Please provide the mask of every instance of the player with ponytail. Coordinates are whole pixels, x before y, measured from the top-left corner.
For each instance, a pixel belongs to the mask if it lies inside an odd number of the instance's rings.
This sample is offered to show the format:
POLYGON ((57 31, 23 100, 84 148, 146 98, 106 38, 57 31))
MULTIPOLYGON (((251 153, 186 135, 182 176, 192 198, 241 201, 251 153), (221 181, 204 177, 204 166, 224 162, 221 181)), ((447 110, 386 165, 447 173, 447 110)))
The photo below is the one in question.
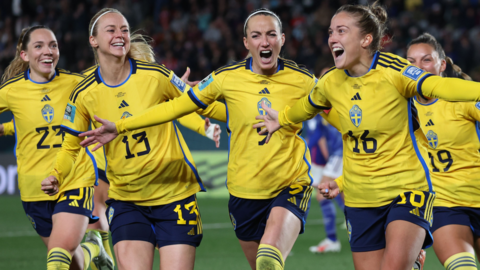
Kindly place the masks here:
MULTIPOLYGON (((480 246, 480 196, 478 187, 480 186, 480 143, 476 127, 477 121, 480 121, 480 103, 470 102, 448 102, 434 98, 419 96, 414 97, 422 130, 427 139, 424 143, 428 151, 430 172, 437 197, 433 206, 433 222, 431 230, 435 239, 433 247, 438 258, 446 269, 453 269, 472 270, 477 269, 475 259, 475 252, 480 246)), ((407 60, 411 63, 432 74, 444 77, 450 77, 471 80, 469 76, 462 72, 461 68, 454 64, 451 58, 447 57, 440 43, 431 34, 425 33, 410 42, 407 48, 407 60)))
POLYGON ((92 260, 110 262, 111 267, 106 269, 113 269, 112 260, 106 254, 99 235, 89 233, 85 243, 80 244, 88 224, 98 220, 92 215, 93 203, 93 187, 96 182, 96 167, 87 150, 79 154, 78 163, 60 185, 47 195, 43 190, 42 181, 49 173, 53 165, 55 157, 61 146, 63 134, 60 126, 64 117, 63 112, 66 106, 70 93, 84 77, 82 75, 56 68, 60 55, 55 35, 48 27, 39 25, 23 29, 19 39, 15 58, 7 68, 0 87, 0 113, 10 109, 14 117, 13 126, 5 123, 4 131, 7 135, 15 133, 17 141, 15 151, 18 167, 18 179, 22 203, 26 214, 34 228, 48 248, 47 269, 87 269, 92 260))

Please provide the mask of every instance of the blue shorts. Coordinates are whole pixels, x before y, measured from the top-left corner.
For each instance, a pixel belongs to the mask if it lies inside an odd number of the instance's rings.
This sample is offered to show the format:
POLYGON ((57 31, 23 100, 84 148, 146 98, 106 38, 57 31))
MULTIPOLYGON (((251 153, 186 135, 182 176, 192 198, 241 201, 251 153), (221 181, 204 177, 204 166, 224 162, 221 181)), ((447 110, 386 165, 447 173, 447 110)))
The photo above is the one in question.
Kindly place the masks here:
POLYGON ((476 237, 480 237, 480 208, 466 207, 433 207, 433 213, 434 219, 433 224, 431 229, 432 233, 441 227, 452 224, 469 226, 472 229, 473 233, 476 237))
POLYGON ((104 170, 100 169, 98 169, 98 178, 108 184, 109 184, 109 181, 106 175, 106 172, 104 170))
POLYGON ((111 199, 106 202, 108 206, 106 213, 112 236, 112 241, 113 245, 121 241, 128 240, 134 240, 150 242, 159 248, 169 245, 182 244, 186 244, 196 247, 200 245, 203 235, 202 223, 196 200, 196 196, 193 195, 189 197, 166 205, 150 206, 140 206, 133 203, 111 199))
POLYGON ((350 245, 352 252, 362 252, 378 250, 385 248, 386 244, 385 232, 388 224, 393 221, 398 220, 404 220, 415 224, 425 229, 427 234, 422 248, 429 248, 433 243, 433 238, 430 231, 432 219, 432 208, 435 197, 433 193, 418 191, 409 191, 402 194, 389 204, 381 207, 369 208, 361 208, 345 207, 345 215, 350 245))
POLYGON ((93 199, 94 189, 93 187, 85 187, 64 192, 57 201, 50 201, 22 202, 23 207, 25 212, 33 227, 40 236, 45 237, 49 237, 52 229, 52 216, 57 213, 64 212, 77 214, 87 216, 90 224, 98 221, 98 217, 92 216, 92 212, 94 205, 93 199))
POLYGON ((229 203, 228 205, 230 216, 237 238, 243 241, 247 241, 260 240, 264 233, 268 217, 272 208, 277 206, 285 208, 297 216, 300 220, 302 224, 300 234, 304 233, 305 227, 305 223, 309 212, 311 195, 313 190, 313 186, 304 186, 295 184, 283 190, 276 198, 256 200, 252 199, 243 199, 230 195, 229 203))

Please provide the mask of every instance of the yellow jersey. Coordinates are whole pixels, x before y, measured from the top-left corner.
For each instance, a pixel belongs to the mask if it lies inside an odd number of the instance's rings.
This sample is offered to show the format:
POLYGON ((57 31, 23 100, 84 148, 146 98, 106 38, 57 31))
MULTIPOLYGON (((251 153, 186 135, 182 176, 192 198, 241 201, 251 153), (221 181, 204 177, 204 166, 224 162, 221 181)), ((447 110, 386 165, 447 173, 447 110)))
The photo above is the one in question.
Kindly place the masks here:
POLYGON ((15 131, 14 126, 13 119, 9 122, 7 122, 2 124, 4 128, 3 135, 7 136, 14 135, 15 131))
MULTIPOLYGON (((196 113, 192 113, 176 120, 178 123, 203 136, 206 136, 205 129, 205 120, 196 113)), ((93 155, 96 161, 98 168, 106 172, 106 160, 104 150, 94 151, 93 155)), ((93 73, 97 69, 98 65, 95 65, 81 72, 85 77, 93 73)), ((9 132, 10 127, 10 123, 4 123, 4 127, 5 131, 3 132, 9 132)), ((94 145, 88 147, 90 150, 94 148, 94 145)))
POLYGON ((457 206, 472 207, 480 207, 480 150, 479 131, 476 126, 476 121, 480 121, 480 103, 470 102, 447 102, 443 100, 437 100, 429 104, 422 104, 415 98, 415 102, 422 129, 427 139, 426 143, 424 143, 428 150, 430 170, 432 178, 432 182, 437 194, 434 206, 453 207, 457 206))
MULTIPOLYGON (((204 189, 191 155, 181 134, 172 121, 162 125, 146 128, 124 134, 104 147, 106 159, 106 171, 107 177, 110 182, 109 197, 117 200, 130 201, 139 205, 149 206, 166 204, 183 199, 204 189)), ((116 86, 107 85, 103 80, 98 68, 88 76, 71 92, 69 101, 66 108, 62 127, 69 133, 66 137, 61 151, 57 156, 55 168, 51 173, 61 180, 70 170, 80 146, 77 144, 82 140, 75 136, 88 129, 91 120, 93 127, 97 128, 102 125, 94 120, 94 115, 112 121, 133 116, 148 108, 181 95, 187 86, 173 72, 161 65, 130 59, 130 74, 124 82, 116 86)), ((218 103, 202 113, 212 118, 225 121, 225 105, 218 103)))
POLYGON ((16 138, 15 154, 17 159, 19 187, 22 201, 39 201, 56 200, 62 192, 78 188, 93 186, 96 180, 94 166, 94 161, 85 150, 81 151, 77 162, 71 173, 66 176, 58 194, 54 196, 49 196, 42 191, 40 183, 48 176, 53 167, 55 156, 62 146, 63 133, 61 127, 64 111, 68 101, 70 93, 83 78, 82 75, 63 70, 57 69, 55 75, 50 81, 42 83, 36 82, 31 79, 28 70, 6 81, 0 88, 0 113, 8 110, 12 111, 14 118, 14 131, 16 138))
POLYGON ((118 121, 116 125, 120 133, 142 127, 169 121, 187 113, 197 108, 205 108, 216 100, 225 100, 227 111, 227 126, 229 137, 229 154, 227 178, 226 182, 229 192, 234 196, 247 199, 268 199, 276 196, 287 187, 294 184, 301 186, 309 186, 313 182, 310 173, 310 155, 306 142, 299 134, 302 128, 302 124, 293 125, 283 129, 273 135, 270 143, 266 144, 266 135, 259 135, 257 130, 252 129, 252 125, 259 121, 254 119, 256 115, 265 113, 261 106, 264 101, 270 108, 280 109, 288 105, 292 105, 298 100, 309 93, 316 84, 316 78, 305 69, 300 67, 292 61, 284 59, 279 59, 277 72, 272 75, 260 75, 252 72, 252 57, 246 60, 222 67, 209 75, 185 95, 168 103, 160 105, 138 116, 118 121))
POLYGON ((425 139, 419 127, 416 111, 412 105, 412 97, 417 94, 438 98, 460 101, 475 101, 480 99, 480 91, 477 83, 457 79, 435 76, 412 65, 406 60, 393 54, 376 52, 368 72, 361 77, 351 77, 346 70, 340 70, 333 67, 323 75, 312 92, 291 107, 287 107, 279 113, 279 122, 282 127, 303 121, 323 110, 335 107, 340 119, 340 129, 344 143, 344 155, 343 187, 346 205, 352 207, 378 207, 388 204, 400 194, 406 191, 416 190, 433 192, 427 163, 428 157, 426 149, 416 141, 425 139), (451 91, 452 88, 461 87, 465 91, 451 91))

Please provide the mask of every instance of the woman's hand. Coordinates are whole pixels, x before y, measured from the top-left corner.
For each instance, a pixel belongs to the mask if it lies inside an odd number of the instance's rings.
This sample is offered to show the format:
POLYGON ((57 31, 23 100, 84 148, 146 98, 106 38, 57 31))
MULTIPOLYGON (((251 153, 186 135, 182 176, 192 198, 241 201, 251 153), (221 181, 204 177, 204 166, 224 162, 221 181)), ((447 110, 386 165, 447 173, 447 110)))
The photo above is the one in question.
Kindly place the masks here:
POLYGON ((206 137, 207 137, 215 142, 216 147, 219 148, 220 144, 220 138, 221 130, 219 125, 217 124, 212 124, 209 119, 210 118, 205 118, 205 129, 206 137))
POLYGON ((278 111, 268 107, 265 103, 266 102, 262 102, 261 106, 265 113, 264 115, 258 115, 255 119, 259 120, 263 120, 263 122, 258 123, 252 126, 256 129, 258 128, 262 128, 262 130, 257 134, 262 135, 266 133, 267 133, 266 143, 268 143, 273 133, 280 129, 281 127, 278 120, 278 111))
POLYGON ((98 144, 91 150, 94 151, 111 141, 115 139, 118 135, 115 123, 109 121, 95 116, 94 117, 96 121, 102 124, 102 126, 96 129, 79 134, 79 137, 83 137, 87 136, 88 137, 79 144, 83 147, 87 147, 93 144, 98 144))
POLYGON ((336 197, 340 192, 340 190, 336 182, 334 181, 330 181, 326 182, 323 182, 318 185, 319 192, 326 198, 328 199, 332 199, 336 197))
POLYGON ((55 176, 49 176, 41 182, 41 190, 45 192, 44 193, 50 195, 48 196, 52 196, 58 193, 59 189, 59 185, 58 181, 55 176))

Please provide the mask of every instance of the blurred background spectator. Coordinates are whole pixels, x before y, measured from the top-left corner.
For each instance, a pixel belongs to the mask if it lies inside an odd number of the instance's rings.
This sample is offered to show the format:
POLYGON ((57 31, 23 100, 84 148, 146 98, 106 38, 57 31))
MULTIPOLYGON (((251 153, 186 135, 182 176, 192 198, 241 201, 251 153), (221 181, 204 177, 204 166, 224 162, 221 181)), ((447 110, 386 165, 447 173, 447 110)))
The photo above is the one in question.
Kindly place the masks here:
MULTIPOLYGON (((130 23, 132 30, 140 29, 143 33, 153 38, 153 45, 158 61, 179 74, 183 74, 188 65, 192 70, 191 78, 196 80, 204 78, 212 71, 226 64, 243 59, 248 54, 243 45, 243 22, 250 12, 261 7, 269 8, 278 14, 282 20, 286 41, 282 55, 287 58, 304 65, 318 76, 319 68, 330 62, 331 58, 327 42, 328 37, 327 32, 331 17, 339 6, 348 3, 367 3, 366 0, 357 1, 337 0, 333 1, 295 0, 154 0, 147 1, 136 0, 1 0, 0 4, 0 75, 14 56, 16 43, 22 28, 37 24, 46 24, 56 33, 62 56, 58 66, 69 70, 78 72, 94 64, 93 55, 88 43, 88 26, 90 18, 103 7, 113 7, 119 9, 130 23)), ((384 50, 404 56, 406 44, 411 40, 423 32, 430 32, 441 42, 450 57, 476 80, 480 80, 480 8, 479 1, 467 0, 386 0, 381 2, 387 8, 389 15, 388 35, 393 38, 392 42, 386 44, 384 50)))
MULTIPOLYGON (((91 17, 103 7, 113 7, 121 11, 129 22, 132 30, 140 29, 142 33, 153 38, 152 44, 158 61, 181 76, 188 66, 192 69, 190 80, 201 80, 214 70, 224 65, 243 59, 248 54, 243 44, 243 26, 245 18, 255 9, 263 7, 271 9, 280 16, 286 38, 286 42, 282 52, 282 56, 305 66, 318 76, 324 66, 333 64, 327 41, 328 37, 327 31, 331 18, 338 7, 348 3, 358 3, 367 4, 366 0, 354 1, 340 0, 147 0, 0 0, 0 76, 14 56, 16 44, 22 28, 33 25, 42 24, 49 26, 54 32, 58 40, 61 56, 58 66, 75 72, 79 72, 93 65, 94 59, 88 41, 88 25, 91 17)), ((424 32, 429 32, 441 42, 447 55, 476 81, 480 81, 480 8, 479 1, 471 0, 383 0, 382 5, 386 7, 389 16, 388 35, 393 40, 382 49, 405 57, 405 48, 409 41, 424 32)), ((1 116, 0 121, 9 121, 8 116, 1 116)))

